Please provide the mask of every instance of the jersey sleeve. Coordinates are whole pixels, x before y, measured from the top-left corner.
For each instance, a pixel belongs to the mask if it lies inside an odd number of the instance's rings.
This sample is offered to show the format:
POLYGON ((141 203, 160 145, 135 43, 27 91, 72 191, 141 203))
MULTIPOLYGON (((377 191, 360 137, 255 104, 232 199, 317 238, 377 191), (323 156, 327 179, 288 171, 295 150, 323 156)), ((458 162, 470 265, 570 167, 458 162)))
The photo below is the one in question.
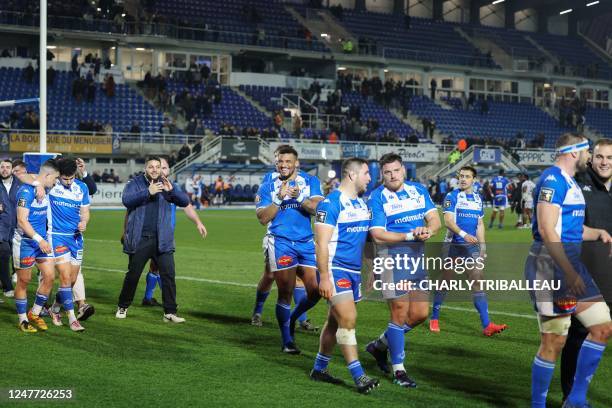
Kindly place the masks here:
POLYGON ((321 185, 319 180, 317 177, 311 176, 310 181, 310 197, 322 197, 324 196, 322 192, 321 185))
POLYGON ((81 187, 83 191, 83 196, 81 204, 81 207, 89 206, 90 204, 90 198, 88 186, 83 183, 82 185, 81 183, 81 187))
POLYGON ((271 183, 264 183, 258 190, 255 199, 256 205, 256 209, 264 208, 272 204, 272 200, 270 186, 271 188, 271 183))
POLYGON ((336 227, 338 220, 339 214, 340 212, 339 203, 331 201, 329 197, 327 199, 320 201, 317 206, 315 220, 315 224, 324 224, 336 227))
POLYGON ((25 188, 20 188, 17 194, 16 199, 17 203, 17 207, 25 208, 29 210, 33 201, 35 198, 34 194, 32 190, 24 187, 25 188))
POLYGON ((543 202, 549 203, 561 207, 565 198, 567 190, 567 184, 564 178, 560 175, 555 176, 553 173, 547 175, 541 185, 537 199, 538 203, 543 202))
POLYGON ((444 200, 444 206, 443 204, 444 209, 443 212, 446 213, 455 213, 456 206, 457 202, 456 197, 452 192, 448 194, 447 194, 444 200))
POLYGON ((385 213, 381 198, 380 197, 380 193, 372 194, 368 202, 368 208, 370 209, 372 216, 369 229, 381 228, 386 230, 387 224, 387 217, 385 213))

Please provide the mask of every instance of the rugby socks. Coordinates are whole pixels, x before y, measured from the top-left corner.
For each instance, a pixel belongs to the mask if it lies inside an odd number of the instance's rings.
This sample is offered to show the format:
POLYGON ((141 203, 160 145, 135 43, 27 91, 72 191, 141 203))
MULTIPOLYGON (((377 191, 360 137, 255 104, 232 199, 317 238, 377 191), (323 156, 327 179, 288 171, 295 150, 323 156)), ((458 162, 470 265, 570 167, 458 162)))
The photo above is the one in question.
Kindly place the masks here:
POLYGON ((348 368, 355 383, 357 383, 358 379, 363 375, 365 374, 365 373, 363 369, 359 360, 355 360, 348 364, 348 368))
POLYGON ((69 322, 72 323, 76 320, 76 317, 74 311, 73 297, 72 290, 72 286, 66 287, 60 287, 58 293, 62 304, 69 317, 69 322))
POLYGON ((290 326, 289 328, 291 311, 290 305, 280 303, 276 303, 276 316, 281 333, 283 345, 285 345, 292 342, 293 340, 290 334, 290 326))
POLYGON ((391 361, 393 368, 393 372, 398 371, 405 371, 403 363, 405 355, 404 346, 404 328, 393 323, 389 321, 388 326, 386 333, 386 337, 390 353, 391 361))
POLYGON ((51 308, 52 312, 57 314, 60 313, 61 305, 62 304, 59 291, 56 294, 54 303, 53 304, 51 308))
MULTIPOLYGON (((375 341, 374 345, 378 350, 383 351, 387 351, 389 347, 389 343, 387 338, 386 336, 387 330, 380 335, 380 337, 375 341)), ((408 333, 411 329, 412 331, 412 326, 408 325, 409 324, 405 324, 401 327, 403 327, 404 334, 408 333)))
POLYGON ((262 314, 264 305, 267 298, 270 292, 264 292, 257 290, 256 295, 256 299, 255 306, 253 312, 253 314, 262 314))
POLYGON ((440 310, 443 302, 446 296, 447 291, 435 291, 434 295, 432 311, 431 319, 434 320, 439 320, 440 310))
POLYGON ((20 299, 16 298, 15 299, 15 303, 19 321, 20 324, 23 321, 28 321, 27 314, 27 298, 20 299))
POLYGON ((306 312, 312 308, 316 305, 318 301, 312 301, 305 296, 304 296, 298 305, 297 303, 291 314, 291 323, 295 322, 295 320, 299 320, 301 322, 306 320, 306 318, 302 319, 302 317, 306 317, 306 312))
POLYGON ((32 308, 32 314, 36 316, 40 315, 42 308, 45 304, 48 299, 48 297, 37 292, 35 298, 35 302, 32 308))
POLYGON ((532 369, 532 399, 531 408, 546 408, 546 399, 551 380, 553 376, 555 364, 554 362, 545 360, 536 355, 533 362, 532 369))
POLYGON ((160 274, 158 273, 156 276, 157 281, 158 285, 160 288, 161 290, 162 286, 162 279, 160 274))
POLYGON ((326 370, 328 366, 331 359, 331 356, 326 355, 319 352, 316 356, 314 366, 314 370, 320 372, 326 370))
POLYGON ((569 402, 574 406, 582 406, 586 404, 586 396, 590 382, 594 375, 607 345, 586 339, 583 343, 579 353, 577 363, 573 386, 568 397, 569 402))
POLYGON ((153 274, 152 272, 148 272, 146 276, 146 285, 145 294, 144 298, 147 300, 151 300, 153 296, 153 294, 158 282, 158 275, 153 274))
MULTIPOLYGON (((298 306, 306 297, 306 291, 304 287, 295 287, 294 290, 293 297, 295 305, 294 309, 294 313, 298 308, 298 306)), ((300 323, 307 320, 307 315, 305 312, 298 315, 297 319, 300 323)), ((292 311, 292 316, 293 318, 294 314, 292 311)))
POLYGON ((488 304, 485 292, 480 291, 473 293, 473 303, 475 307, 479 313, 481 322, 483 329, 489 325, 488 304))

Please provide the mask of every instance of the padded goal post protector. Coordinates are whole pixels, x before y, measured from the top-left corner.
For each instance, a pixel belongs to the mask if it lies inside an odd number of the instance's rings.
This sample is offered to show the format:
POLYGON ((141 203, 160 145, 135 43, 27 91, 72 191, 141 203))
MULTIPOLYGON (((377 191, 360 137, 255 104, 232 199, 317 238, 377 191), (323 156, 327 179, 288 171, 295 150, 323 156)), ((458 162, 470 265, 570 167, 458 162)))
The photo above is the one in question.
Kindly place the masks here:
POLYGON ((54 159, 62 155, 59 153, 50 153, 28 152, 23 153, 23 161, 25 162, 26 166, 27 173, 32 174, 39 174, 41 164, 50 159, 54 159))

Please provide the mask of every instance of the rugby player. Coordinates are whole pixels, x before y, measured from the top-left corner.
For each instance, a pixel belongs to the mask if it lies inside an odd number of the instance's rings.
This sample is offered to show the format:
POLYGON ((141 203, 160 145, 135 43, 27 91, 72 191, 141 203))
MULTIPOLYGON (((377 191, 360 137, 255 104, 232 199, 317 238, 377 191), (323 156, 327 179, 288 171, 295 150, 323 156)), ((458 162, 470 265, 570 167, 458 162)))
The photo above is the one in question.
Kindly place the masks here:
POLYGON ((276 315, 282 337, 282 351, 289 354, 299 354, 300 351, 294 343, 292 325, 300 315, 315 305, 319 298, 316 273, 315 252, 310 216, 315 214, 317 204, 323 199, 319 180, 315 177, 301 175, 297 169, 298 154, 292 147, 288 146, 278 149, 278 165, 279 175, 271 181, 261 186, 256 197, 256 215, 262 225, 268 225, 266 256, 271 271, 274 275, 278 290, 278 299, 276 307, 276 315), (296 274, 302 279, 307 291, 307 296, 291 311, 290 306, 296 279, 296 274))
POLYGON ((379 385, 379 380, 366 375, 359 360, 355 330, 357 313, 355 304, 361 300, 361 268, 363 248, 367 237, 371 214, 360 195, 364 193, 371 179, 366 161, 359 158, 351 158, 342 163, 342 179, 338 190, 331 193, 318 205, 315 220, 316 248, 317 265, 320 277, 319 291, 321 296, 328 300, 329 308, 327 320, 321 332, 319 349, 310 376, 313 380, 337 384, 342 384, 341 380, 330 375, 328 371, 328 367, 335 344, 339 344, 351 375, 360 393, 368 393, 379 385))
POLYGON ((503 222, 505 214, 505 210, 508 206, 508 188, 509 180, 505 177, 505 173, 503 169, 500 169, 498 175, 492 179, 490 184, 491 194, 493 198, 493 212, 492 212, 489 224, 489 229, 493 228, 493 226, 498 210, 499 212, 499 229, 503 229, 503 222))
MULTIPOLYGON (((153 259, 149 262, 149 271, 146 276, 146 283, 145 294, 142 303, 143 306, 163 306, 153 297, 155 289, 158 284, 161 288, 161 278, 159 274, 159 270, 153 259)), ((198 232, 203 239, 207 237, 207 232, 206 228, 200 219, 191 202, 184 210, 186 217, 194 223, 198 232)), ((170 174, 170 168, 167 159, 161 156, 161 173, 163 177, 168 178, 170 174)), ((172 211, 171 221, 173 228, 176 228, 176 206, 174 203, 170 203, 172 211)), ((124 226, 127 221, 127 212, 126 215, 124 226)))
POLYGON ((556 361, 565 343, 573 314, 589 332, 580 349, 573 385, 563 407, 589 407, 586 398, 588 388, 604 352, 608 339, 612 333, 612 323, 609 309, 589 273, 580 259, 582 241, 601 241, 612 244, 612 237, 604 230, 584 226, 585 202, 582 191, 574 179, 575 172, 586 170, 589 144, 587 138, 570 133, 562 135, 557 141, 555 165, 543 171, 533 194, 537 199, 532 231, 534 240, 525 265, 525 276, 529 283, 537 280, 562 281, 559 290, 532 291, 531 295, 537 315, 542 342, 532 364, 532 388, 531 407, 545 407, 548 389, 552 378, 556 361))
POLYGON ((534 200, 533 193, 536 186, 534 182, 529 179, 529 175, 525 173, 523 176, 525 180, 522 184, 523 218, 523 224, 522 228, 530 229, 532 222, 532 213, 534 205, 534 200))
POLYGON ((68 316, 70 328, 74 331, 84 331, 83 327, 78 321, 74 311, 72 287, 75 283, 81 267, 83 256, 83 233, 86 229, 90 218, 90 204, 88 187, 81 181, 76 178, 77 164, 76 159, 62 158, 57 161, 59 173, 59 179, 49 192, 48 197, 51 211, 48 226, 48 233, 51 239, 55 266, 59 274, 60 285, 54 303, 49 311, 53 324, 57 326, 62 326, 60 311, 62 304, 68 316))
MULTIPOLYGON (((481 197, 473 191, 473 185, 474 179, 477 175, 476 169, 470 166, 464 166, 459 171, 459 189, 450 192, 446 197, 444 203, 444 221, 447 229, 445 249, 449 258, 481 258, 483 261, 486 257, 485 230, 483 221, 484 213, 483 203, 481 197)), ((484 335, 489 337, 501 332, 508 327, 504 324, 499 325, 489 321, 488 306, 486 295, 476 284, 473 294, 473 303, 479 314, 484 335)), ((436 291, 434 296, 433 309, 430 321, 430 331, 439 333, 439 314, 445 295, 445 291, 436 291)), ((482 280, 483 272, 478 263, 474 261, 474 268, 467 270, 468 278, 473 281, 482 280)), ((445 271, 446 276, 453 271, 445 271)))
MULTIPOLYGON (((35 191, 36 187, 24 184, 19 189, 17 195, 17 226, 13 239, 13 260, 17 278, 15 289, 15 300, 18 317, 18 326, 21 331, 29 333, 38 332, 34 326, 43 331, 49 329, 43 319, 39 316, 53 286, 54 276, 53 251, 47 233, 47 213, 49 205, 49 199, 45 196, 40 202, 36 197, 35 191), (31 272, 35 262, 40 271, 41 277, 36 295, 35 302, 31 310, 27 313, 27 286, 31 279, 31 272)), ((47 189, 54 186, 59 175, 57 163, 53 160, 49 160, 42 164, 35 183, 47 189)), ((65 299, 67 303, 72 300, 72 292, 65 299)))
MULTIPOLYGON (((424 241, 436 234, 441 225, 438 213, 426 188, 420 184, 406 181, 406 172, 401 156, 393 153, 383 155, 379 162, 383 177, 383 184, 370 194, 368 205, 373 215, 369 230, 372 237, 377 244, 388 244, 377 255, 388 256, 392 258, 396 255, 407 255, 411 257, 420 258, 424 256, 424 241)), ((407 374, 403 364, 405 356, 405 334, 426 320, 429 310, 428 293, 418 289, 418 284, 426 279, 426 271, 423 264, 417 270, 403 269, 398 266, 385 271, 381 279, 383 283, 411 283, 416 286, 414 290, 390 290, 383 288, 383 298, 388 301, 390 317, 387 329, 380 337, 367 345, 366 351, 373 355, 383 371, 388 372, 387 359, 387 348, 391 355, 393 382, 403 387, 416 387, 416 383, 407 374)))

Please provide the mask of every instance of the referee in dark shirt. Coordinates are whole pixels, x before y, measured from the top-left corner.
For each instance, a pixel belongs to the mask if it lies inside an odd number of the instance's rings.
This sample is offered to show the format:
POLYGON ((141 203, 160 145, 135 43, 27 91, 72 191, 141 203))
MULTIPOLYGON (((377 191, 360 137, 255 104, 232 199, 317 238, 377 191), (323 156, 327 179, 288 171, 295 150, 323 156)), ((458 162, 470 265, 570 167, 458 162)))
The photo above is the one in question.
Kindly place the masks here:
MULTIPOLYGON (((576 175, 576 179, 581 187, 586 203, 585 225, 594 228, 603 229, 612 235, 612 139, 599 139, 595 144, 590 164, 585 172, 576 175)), ((599 242, 584 242, 582 250, 582 260, 598 286, 608 306, 612 309, 612 258, 610 258, 610 245, 599 242)), ((561 379, 564 401, 569 394, 573 384, 578 356, 582 344, 589 332, 573 315, 572 321, 565 346, 562 352, 561 365, 561 379)))

